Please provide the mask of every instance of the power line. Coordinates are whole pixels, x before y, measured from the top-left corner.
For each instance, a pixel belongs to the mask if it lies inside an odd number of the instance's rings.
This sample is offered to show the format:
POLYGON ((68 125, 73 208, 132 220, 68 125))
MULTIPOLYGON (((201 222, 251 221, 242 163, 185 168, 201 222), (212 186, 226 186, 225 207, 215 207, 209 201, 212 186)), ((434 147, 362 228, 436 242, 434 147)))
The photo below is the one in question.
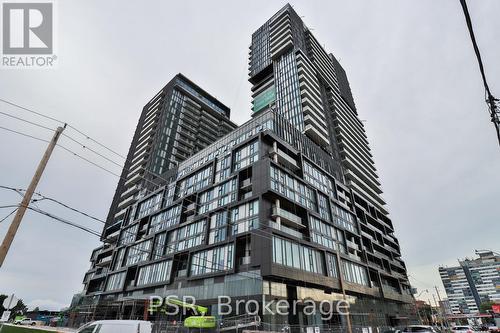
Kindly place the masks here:
POLYGON ((471 18, 469 13, 467 5, 466 0, 460 0, 461 5, 463 10, 467 26, 476 57, 478 62, 480 72, 485 90, 486 98, 486 102, 488 106, 490 114, 491 120, 495 127, 499 144, 500 146, 500 122, 499 99, 495 98, 492 94, 488 85, 481 56, 476 40, 473 29, 472 24, 471 18))
MULTIPOLYGON (((79 141, 68 135, 63 133, 62 136, 63 136, 74 142, 79 145, 84 149, 86 149, 90 151, 100 157, 118 166, 118 167, 122 167, 124 166, 107 157, 86 145, 79 141)), ((0 114, 2 114, 6 116, 38 127, 48 130, 52 132, 54 130, 48 127, 32 121, 19 117, 0 111, 0 114)))
POLYGON ((66 123, 62 121, 49 116, 45 115, 33 110, 27 108, 1 98, 0 97, 0 102, 2 102, 18 108, 22 109, 26 111, 37 115, 57 122, 61 124, 62 124, 66 123))
MULTIPOLYGON (((51 201, 60 205, 64 207, 80 214, 97 221, 105 224, 106 222, 103 220, 93 216, 80 210, 70 206, 58 200, 44 195, 38 192, 33 192, 38 196, 42 198, 40 199, 34 199, 30 202, 34 203, 39 202, 44 200, 51 201)), ((11 190, 18 192, 24 192, 27 190, 23 189, 17 189, 3 185, 0 185, 0 188, 11 190)), ((12 207, 10 206, 4 206, 7 207, 12 207)))
POLYGON ((116 165, 121 168, 124 166, 107 157, 89 147, 77 140, 65 134, 61 134, 65 137, 76 143, 82 147, 84 149, 86 149, 97 155, 102 158, 116 165))
POLYGON ((15 209, 12 211, 6 216, 0 220, 0 224, 1 223, 7 219, 9 217, 16 212, 18 208, 17 209, 17 205, 16 204, 16 209, 15 209))
POLYGON ((13 133, 27 137, 40 141, 48 143, 50 141, 48 140, 39 138, 22 132, 14 130, 4 127, 0 126, 0 129, 2 129, 13 133))
POLYGON ((0 98, 0 102, 2 102, 15 107, 47 119, 57 122, 61 124, 67 124, 67 127, 72 129, 89 140, 97 144, 103 148, 124 159, 127 159, 123 155, 110 148, 93 138, 88 135, 74 126, 61 120, 48 116, 42 113, 38 112, 34 110, 20 105, 2 98, 0 98))
POLYGON ((117 177, 121 178, 120 175, 117 174, 112 171, 109 170, 88 159, 69 149, 59 144, 57 144, 57 146, 75 156, 97 167, 117 177))
POLYGON ((53 129, 43 125, 27 120, 23 118, 12 115, 11 114, 0 111, 0 114, 2 114, 8 117, 24 122, 41 128, 46 129, 50 131, 54 131, 53 129))
POLYGON ((77 228, 86 232, 94 235, 98 237, 100 237, 100 233, 99 232, 87 227, 81 225, 62 218, 37 208, 35 208, 28 206, 27 209, 31 210, 43 215, 47 216, 64 224, 77 228))

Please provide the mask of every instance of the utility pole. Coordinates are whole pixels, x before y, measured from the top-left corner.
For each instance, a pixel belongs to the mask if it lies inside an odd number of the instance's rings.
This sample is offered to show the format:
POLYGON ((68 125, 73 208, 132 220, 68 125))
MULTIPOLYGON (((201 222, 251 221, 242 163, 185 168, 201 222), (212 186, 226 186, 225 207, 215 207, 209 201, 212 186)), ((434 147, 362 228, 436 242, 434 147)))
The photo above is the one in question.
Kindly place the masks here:
POLYGON ((442 313, 442 318, 444 318, 444 320, 447 326, 449 326, 448 324, 448 320, 446 316, 445 310, 441 299, 439 291, 437 287, 438 286, 434 286, 435 289, 438 297, 439 303, 439 308, 442 313))
POLYGON ((441 327, 443 327, 443 320, 442 320, 440 308, 437 302, 434 294, 432 294, 434 302, 436 306, 437 314, 439 322, 441 327))
POLYGON ((65 123, 64 127, 58 127, 55 132, 38 166, 29 186, 26 191, 20 205, 0 247, 0 266, 1 268, 19 227, 25 213, 31 201, 32 196, 40 180, 49 159, 54 149, 61 134, 67 125, 65 123))
POLYGON ((339 270, 339 280, 343 296, 344 303, 345 302, 349 304, 348 311, 346 316, 347 324, 347 333, 352 333, 352 328, 350 314, 350 305, 347 301, 344 283, 343 276, 342 266, 341 262, 341 258, 339 253, 339 249, 337 247, 336 254, 337 262, 339 270))

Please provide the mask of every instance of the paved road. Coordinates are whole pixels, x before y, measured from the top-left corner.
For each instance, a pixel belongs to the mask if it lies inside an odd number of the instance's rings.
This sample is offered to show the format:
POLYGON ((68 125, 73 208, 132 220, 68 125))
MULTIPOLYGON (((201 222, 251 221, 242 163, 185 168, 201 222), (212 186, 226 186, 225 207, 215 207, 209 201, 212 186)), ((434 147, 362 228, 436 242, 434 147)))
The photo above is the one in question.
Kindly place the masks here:
MULTIPOLYGON (((9 326, 17 328, 27 328, 34 331, 45 332, 56 332, 67 333, 76 332, 76 330, 75 329, 59 327, 38 326, 24 326, 8 324, 2 324, 5 326, 9 326)), ((1 328, 0 331, 1 333, 1 328)))

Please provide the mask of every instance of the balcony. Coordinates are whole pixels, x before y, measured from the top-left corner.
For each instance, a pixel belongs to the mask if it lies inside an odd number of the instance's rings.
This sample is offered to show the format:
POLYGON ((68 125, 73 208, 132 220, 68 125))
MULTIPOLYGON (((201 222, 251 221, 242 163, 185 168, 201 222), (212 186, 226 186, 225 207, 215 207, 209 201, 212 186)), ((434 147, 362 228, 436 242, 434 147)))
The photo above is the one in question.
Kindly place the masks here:
POLYGON ((110 255, 105 257, 104 257, 98 260, 96 264, 96 266, 102 267, 105 266, 109 266, 111 263, 112 259, 112 255, 110 255))
POLYGON ((283 224, 287 224, 296 228, 305 228, 305 227, 302 223, 302 219, 298 216, 281 208, 279 208, 275 206, 273 206, 272 211, 272 216, 275 220, 278 216, 283 224))
POLYGON ((239 264, 240 266, 245 265, 249 265, 251 262, 251 256, 247 256, 239 258, 239 264))
POLYGON ((384 296, 384 298, 400 301, 404 301, 404 297, 403 296, 399 291, 398 289, 391 286, 386 285, 382 285, 382 289, 384 296))
POLYGON ((346 245, 350 248, 357 250, 361 249, 360 248, 359 245, 352 241, 348 240, 346 240, 346 245))
POLYGON ((188 273, 188 270, 186 269, 182 269, 184 270, 179 270, 177 273, 177 277, 181 278, 183 277, 187 277, 188 273))
POLYGON ((273 148, 270 152, 271 157, 277 156, 277 159, 279 163, 292 169, 299 169, 299 167, 297 161, 292 157, 283 151, 278 148, 273 148))
POLYGON ((273 221, 269 221, 269 226, 274 229, 277 230, 281 231, 295 237, 300 239, 304 239, 304 235, 300 232, 296 230, 289 228, 283 225, 281 225, 273 221))
POLYGON ((186 207, 186 213, 195 213, 196 211, 196 202, 194 202, 190 204, 186 207))
POLYGON ((246 178, 248 179, 243 180, 240 187, 241 190, 247 190, 252 188, 252 183, 251 178, 246 178))
POLYGON ((349 258, 350 258, 357 261, 361 261, 361 257, 356 254, 348 252, 347 255, 348 253, 349 258))

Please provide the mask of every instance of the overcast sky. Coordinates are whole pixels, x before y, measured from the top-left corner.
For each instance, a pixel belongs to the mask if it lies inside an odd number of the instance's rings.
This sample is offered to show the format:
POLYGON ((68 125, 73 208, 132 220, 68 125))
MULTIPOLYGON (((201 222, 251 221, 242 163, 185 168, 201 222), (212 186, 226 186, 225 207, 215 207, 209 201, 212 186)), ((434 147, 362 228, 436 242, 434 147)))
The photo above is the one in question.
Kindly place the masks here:
MULTIPOLYGON (((359 114, 364 121, 393 221, 412 284, 422 290, 438 286, 443 290, 437 271, 439 264, 454 265, 457 258, 474 255, 474 249, 500 249, 499 199, 500 195, 500 151, 487 112, 480 76, 458 0, 380 1, 293 1, 292 5, 325 48, 337 57, 347 72, 359 114)), ((0 96, 66 121, 123 154, 127 152, 142 106, 178 72, 183 73, 231 108, 232 118, 239 125, 250 116, 250 86, 247 81, 247 55, 251 33, 283 6, 285 2, 264 0, 248 1, 81 1, 65 0, 56 2, 58 21, 56 29, 58 68, 49 70, 0 70, 0 96)), ((0 293, 14 293, 33 307, 57 309, 68 305, 73 294, 81 290, 84 273, 88 270, 91 250, 99 245, 98 238, 28 211, 5 263, 0 270, 0 293)), ((37 189, 41 193, 102 218, 106 216, 117 182, 117 178, 57 148, 37 189)), ((0 130, 0 185, 26 188, 45 147, 44 143, 0 130)), ((493 93, 500 97, 500 0, 469 1, 469 8, 493 93)), ((50 203, 39 202, 40 208, 97 230, 103 225, 50 203)), ((0 116, 0 124, 50 140, 50 132, 0 116)), ((119 167, 88 154, 63 137, 60 142, 116 173, 119 167)), ((0 206, 19 203, 20 197, 15 193, 0 189, 0 206)), ((35 119, 32 115, 0 103, 0 111, 35 119)), ((5 234, 10 218, 0 224, 0 238, 5 234)), ((39 118, 39 122, 54 128, 56 123, 39 118)), ((11 209, 0 209, 1 220, 11 209)), ((66 133, 84 141, 73 130, 66 133)), ((424 301, 432 296, 423 293, 424 301)))

